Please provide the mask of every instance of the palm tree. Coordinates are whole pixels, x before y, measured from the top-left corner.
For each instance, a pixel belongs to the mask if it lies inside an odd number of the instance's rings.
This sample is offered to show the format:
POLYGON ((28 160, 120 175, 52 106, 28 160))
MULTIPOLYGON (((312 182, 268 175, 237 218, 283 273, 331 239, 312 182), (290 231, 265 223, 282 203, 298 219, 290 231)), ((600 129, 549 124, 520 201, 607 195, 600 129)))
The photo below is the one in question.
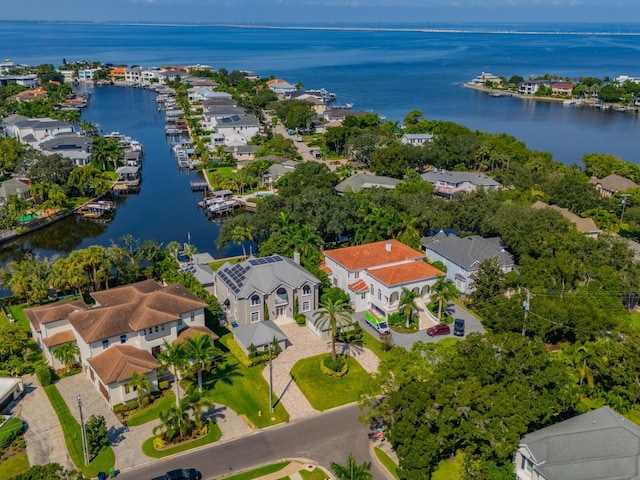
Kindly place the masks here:
POLYGON ((177 259, 180 251, 181 247, 180 243, 176 241, 172 241, 167 244, 166 248, 169 253, 175 258, 177 259))
POLYGON ((400 307, 404 309, 406 320, 406 328, 410 328, 412 318, 415 307, 414 303, 415 299, 419 297, 419 293, 415 292, 403 287, 399 302, 400 307))
POLYGON ((157 359, 160 364, 160 371, 170 370, 174 378, 174 382, 176 402, 176 407, 179 407, 180 403, 179 390, 179 372, 183 370, 187 363, 187 359, 184 344, 179 343, 172 345, 168 344, 165 339, 164 344, 164 350, 158 355, 157 359))
POLYGON ((53 354, 55 358, 59 360, 64 366, 65 370, 69 370, 71 366, 75 363, 77 356, 79 353, 79 349, 78 345, 74 342, 69 341, 65 343, 53 350, 53 354))
POLYGON ((202 395, 202 393, 195 391, 191 391, 188 395, 187 400, 190 405, 193 412, 193 415, 196 426, 197 429, 201 429, 203 425, 202 422, 202 412, 205 407, 208 410, 213 410, 215 407, 214 403, 208 398, 202 395))
POLYGON ((199 332, 196 331, 193 337, 187 339, 184 345, 185 354, 189 363, 191 363, 197 372, 198 384, 198 391, 202 393, 202 372, 207 369, 213 362, 214 358, 219 355, 218 349, 213 345, 210 335, 203 335, 199 332))
POLYGON ((243 256, 246 260, 247 256, 245 246, 245 242, 250 241, 248 242, 253 242, 253 233, 251 227, 247 226, 238 225, 233 228, 231 235, 231 239, 235 244, 241 245, 243 252, 243 256))
POLYGON ((435 284, 430 287, 431 292, 435 293, 438 297, 439 305, 438 317, 438 321, 441 322, 442 312, 443 308, 443 303, 448 301, 459 296, 459 293, 454 284, 451 280, 447 280, 445 276, 440 276, 435 283, 435 284))
POLYGON ((194 245, 189 243, 184 246, 184 248, 183 252, 188 258, 191 261, 194 255, 198 253, 198 248, 194 245))
POLYGON ((293 228, 292 240, 294 249, 300 252, 302 258, 309 259, 315 254, 319 252, 323 242, 321 237, 316 232, 314 228, 306 224, 293 228))
POLYGON ((366 462, 360 465, 357 464, 355 459, 352 454, 349 454, 347 461, 347 465, 341 465, 334 462, 331 463, 331 468, 339 480, 370 480, 374 478, 371 472, 371 462, 366 462))
POLYGON ((126 384, 126 388, 132 388, 136 390, 138 401, 138 406, 140 409, 142 402, 142 398, 150 393, 151 389, 150 383, 146 375, 142 374, 132 371, 131 381, 126 384))
POLYGON ((329 324, 331 331, 332 353, 332 358, 335 362, 337 356, 336 351, 336 340, 338 328, 340 326, 349 326, 352 322, 351 316, 348 310, 348 306, 344 300, 341 299, 335 300, 328 298, 324 304, 320 304, 321 308, 315 312, 314 317, 315 323, 318 328, 323 329, 329 324))

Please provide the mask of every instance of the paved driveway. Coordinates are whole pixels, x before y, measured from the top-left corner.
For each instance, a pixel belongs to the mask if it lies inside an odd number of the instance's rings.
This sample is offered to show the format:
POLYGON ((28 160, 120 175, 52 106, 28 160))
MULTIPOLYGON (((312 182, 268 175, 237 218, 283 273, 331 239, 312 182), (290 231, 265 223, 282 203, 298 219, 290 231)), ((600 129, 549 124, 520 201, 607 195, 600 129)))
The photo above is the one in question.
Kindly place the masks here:
POLYGON ((45 393, 34 375, 25 375, 23 379, 25 394, 11 412, 24 420, 26 424, 25 438, 27 455, 30 465, 37 465, 55 462, 67 469, 75 468, 67 453, 62 430, 58 418, 45 393))
MULTIPOLYGON (((451 301, 446 307, 445 312, 449 314, 455 319, 461 318, 465 320, 465 337, 469 334, 475 332, 484 333, 485 331, 478 318, 474 316, 451 301)), ((427 343, 437 342, 441 339, 451 337, 452 335, 432 337, 426 334, 426 330, 422 330, 411 334, 405 334, 392 332, 393 344, 400 346, 410 350, 415 342, 420 341, 427 343)), ((353 318, 358 320, 361 326, 377 338, 377 332, 364 319, 364 312, 359 312, 352 315, 353 318)))
MULTIPOLYGON (((295 382, 291 378, 289 373, 296 362, 301 359, 326 353, 331 351, 331 342, 327 340, 320 340, 309 328, 298 326, 293 319, 278 319, 276 322, 281 330, 286 334, 291 344, 273 361, 273 389, 275 395, 287 410, 292 421, 319 414, 310 404, 295 382)), ((367 349, 358 348, 358 349, 345 349, 344 353, 350 354, 370 373, 377 371, 379 360, 377 356, 367 349)), ((269 380, 269 366, 263 370, 263 376, 268 383, 269 380)))

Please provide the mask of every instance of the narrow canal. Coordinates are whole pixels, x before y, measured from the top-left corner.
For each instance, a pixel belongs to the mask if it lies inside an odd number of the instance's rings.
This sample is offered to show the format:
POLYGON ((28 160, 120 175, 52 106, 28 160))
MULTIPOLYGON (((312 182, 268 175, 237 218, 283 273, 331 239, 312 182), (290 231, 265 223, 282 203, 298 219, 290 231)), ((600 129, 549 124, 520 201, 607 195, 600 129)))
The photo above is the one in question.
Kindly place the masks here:
POLYGON ((73 216, 43 229, 10 242, 0 245, 0 261, 4 262, 31 253, 49 257, 66 255, 72 251, 94 245, 107 246, 129 233, 139 240, 153 240, 164 245, 173 240, 184 243, 190 240, 201 252, 210 252, 215 258, 242 253, 240 247, 230 246, 218 251, 215 244, 221 226, 219 222, 207 220, 203 211, 196 204, 202 197, 202 192, 191 192, 189 181, 199 179, 196 172, 180 171, 164 133, 164 113, 157 109, 155 93, 144 89, 117 87, 92 88, 90 104, 82 113, 82 118, 100 127, 104 134, 116 131, 142 142, 145 152, 140 193, 130 195, 120 195, 116 197, 117 211, 113 220, 108 223, 99 223, 73 216))

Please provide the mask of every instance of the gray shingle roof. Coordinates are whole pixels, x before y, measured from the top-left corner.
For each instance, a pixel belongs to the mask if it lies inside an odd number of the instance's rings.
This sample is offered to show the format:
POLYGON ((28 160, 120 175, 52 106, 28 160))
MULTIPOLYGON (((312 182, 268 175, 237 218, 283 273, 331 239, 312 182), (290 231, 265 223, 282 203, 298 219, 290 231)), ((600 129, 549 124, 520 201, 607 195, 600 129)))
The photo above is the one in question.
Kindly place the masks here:
POLYGON ((420 175, 424 180, 431 183, 442 182, 449 184, 461 184, 465 182, 468 182, 476 186, 495 187, 501 187, 500 183, 481 173, 473 172, 441 171, 443 170, 433 170, 420 175))
POLYGON ((260 321, 262 322, 257 322, 239 326, 233 329, 234 336, 248 349, 251 344, 258 347, 270 344, 275 337, 278 342, 287 340, 287 336, 279 328, 273 321, 260 321))
POLYGON ((472 236, 461 238, 452 233, 448 235, 441 231, 437 235, 423 239, 423 244, 427 249, 436 253, 468 271, 472 271, 476 269, 481 262, 488 259, 497 258, 501 267, 514 266, 514 259, 512 255, 503 248, 501 238, 497 237, 487 239, 480 236, 472 236))
POLYGON ((225 127, 248 126, 259 126, 259 121, 255 115, 248 114, 250 115, 234 115, 218 119, 215 126, 218 127, 225 127))
POLYGON ((359 172, 350 176, 335 186, 336 192, 343 193, 349 190, 354 192, 358 192, 365 188, 373 188, 377 187, 379 188, 394 189, 397 184, 401 181, 391 177, 373 175, 361 172, 359 172))
POLYGON ((535 465, 533 468, 549 480, 591 480, 612 479, 627 480, 640 479, 640 427, 605 406, 527 435, 521 441, 520 450, 526 449, 532 454, 535 465))
POLYGON ((258 258, 252 257, 236 265, 226 262, 216 273, 216 280, 226 284, 238 299, 246 298, 256 291, 266 295, 270 294, 283 284, 296 288, 302 287, 305 283, 318 284, 319 280, 301 266, 290 259, 279 255, 273 255, 268 257, 258 258))

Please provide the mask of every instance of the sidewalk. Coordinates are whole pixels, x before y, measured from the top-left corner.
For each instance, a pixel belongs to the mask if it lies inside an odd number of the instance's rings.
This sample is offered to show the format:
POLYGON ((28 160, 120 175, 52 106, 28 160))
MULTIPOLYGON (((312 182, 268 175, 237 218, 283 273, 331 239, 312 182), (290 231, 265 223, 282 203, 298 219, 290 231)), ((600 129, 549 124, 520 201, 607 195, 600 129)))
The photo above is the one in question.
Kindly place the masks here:
POLYGON ((282 469, 276 472, 256 478, 255 480, 278 480, 287 477, 292 480, 302 480, 302 477, 299 472, 304 471, 310 472, 317 468, 322 469, 325 473, 325 478, 330 479, 335 478, 323 468, 310 463, 302 463, 302 461, 294 460, 291 463, 282 469))

